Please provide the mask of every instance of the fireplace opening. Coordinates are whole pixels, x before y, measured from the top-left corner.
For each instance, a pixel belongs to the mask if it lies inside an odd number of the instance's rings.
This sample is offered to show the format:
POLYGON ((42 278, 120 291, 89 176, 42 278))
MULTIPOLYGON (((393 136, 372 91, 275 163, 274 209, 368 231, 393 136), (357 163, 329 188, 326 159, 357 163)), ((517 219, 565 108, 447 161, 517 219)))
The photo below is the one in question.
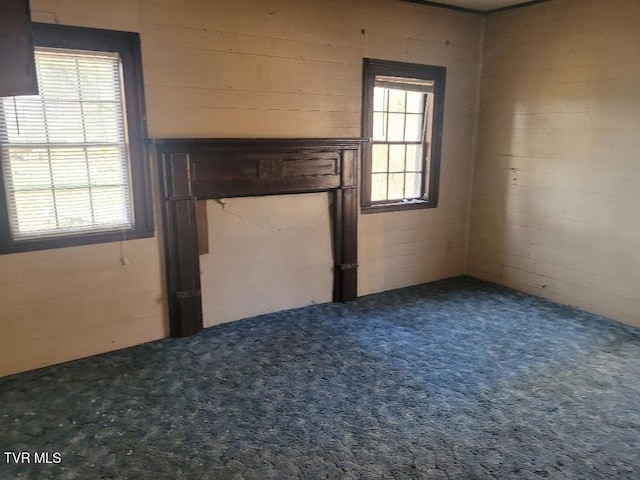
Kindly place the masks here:
POLYGON ((208 252, 200 255, 201 285, 204 327, 248 317, 332 301, 333 269, 329 197, 327 192, 303 194, 232 198, 206 201, 206 217, 198 217, 198 228, 208 228, 208 252))

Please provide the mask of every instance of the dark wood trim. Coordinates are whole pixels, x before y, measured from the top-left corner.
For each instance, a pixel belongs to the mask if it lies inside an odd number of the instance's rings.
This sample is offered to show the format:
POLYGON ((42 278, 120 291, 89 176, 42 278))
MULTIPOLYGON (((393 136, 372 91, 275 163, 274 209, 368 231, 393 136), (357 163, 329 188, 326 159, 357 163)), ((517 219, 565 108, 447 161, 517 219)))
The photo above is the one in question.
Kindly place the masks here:
POLYGON ((198 240, 198 251, 199 255, 208 254, 209 252, 208 218, 207 213, 206 200, 196 201, 196 221, 198 240))
POLYGON ((357 149, 369 140, 365 138, 295 138, 291 139, 285 138, 158 138, 149 140, 155 146, 164 153, 183 152, 187 148, 192 148, 200 152, 229 150, 243 152, 287 151, 305 149, 317 149, 328 148, 341 150, 346 149, 357 149))
POLYGON ((209 199, 328 191, 332 196, 332 229, 334 260, 334 301, 349 301, 357 298, 357 169, 361 146, 368 140, 348 138, 255 139, 156 139, 152 141, 160 163, 167 282, 171 336, 184 336, 196 333, 203 329, 196 210, 196 201, 209 199))
POLYGON ((388 212, 425 209, 432 208, 436 208, 438 205, 437 201, 429 202, 423 201, 425 202, 397 203, 379 204, 361 208, 361 214, 370 214, 388 212))
POLYGON ((144 230, 127 230, 89 233, 77 234, 73 236, 64 236, 30 240, 23 240, 5 245, 0 245, 0 254, 9 254, 70 247, 122 241, 154 237, 154 230, 152 228, 144 230))
POLYGON ((175 337, 193 335, 202 329, 202 315, 196 210, 196 199, 191 190, 191 166, 189 153, 160 154, 163 200, 163 211, 167 284, 169 300, 170 334, 175 337))
POLYGON ((457 11, 482 15, 488 15, 493 13, 525 7, 540 3, 546 2, 551 0, 533 0, 523 3, 495 9, 491 10, 481 10, 444 4, 436 1, 420 0, 402 0, 406 2, 437 7, 457 11))

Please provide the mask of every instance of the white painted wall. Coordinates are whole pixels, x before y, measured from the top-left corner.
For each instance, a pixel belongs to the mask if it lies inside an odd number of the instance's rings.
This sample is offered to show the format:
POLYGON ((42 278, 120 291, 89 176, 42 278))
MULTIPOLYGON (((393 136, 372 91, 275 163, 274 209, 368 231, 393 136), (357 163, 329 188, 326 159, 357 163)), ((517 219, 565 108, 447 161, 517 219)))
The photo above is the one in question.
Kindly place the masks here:
POLYGON ((542 4, 489 17, 486 26, 478 152, 474 183, 469 262, 470 274, 640 326, 640 56, 637 49, 640 39, 640 2, 633 0, 606 2, 578 0, 555 0, 542 4))

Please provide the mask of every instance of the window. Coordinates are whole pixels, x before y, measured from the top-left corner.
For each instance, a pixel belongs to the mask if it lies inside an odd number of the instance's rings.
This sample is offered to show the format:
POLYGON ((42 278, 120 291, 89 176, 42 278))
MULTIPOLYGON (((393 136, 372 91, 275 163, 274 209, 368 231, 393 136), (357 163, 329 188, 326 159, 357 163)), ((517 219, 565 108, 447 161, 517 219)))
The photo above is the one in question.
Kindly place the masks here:
POLYGON ((421 208, 437 207, 445 79, 446 69, 442 67, 365 59, 363 73, 363 135, 372 140, 363 153, 362 206, 363 213, 421 208))
POLYGON ((39 89, 39 95, 0 98, 0 151, 3 207, 0 212, 0 253, 6 253, 151 236, 153 232, 147 168, 144 153, 145 127, 138 34, 34 24, 35 58, 39 89))

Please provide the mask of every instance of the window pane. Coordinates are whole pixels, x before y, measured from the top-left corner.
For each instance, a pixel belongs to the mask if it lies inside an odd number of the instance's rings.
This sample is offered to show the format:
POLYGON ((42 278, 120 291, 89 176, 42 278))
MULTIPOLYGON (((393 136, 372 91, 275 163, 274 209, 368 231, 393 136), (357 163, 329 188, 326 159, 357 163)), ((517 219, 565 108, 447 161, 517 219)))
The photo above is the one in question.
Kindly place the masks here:
POLYGON ((405 100, 406 94, 404 90, 388 89, 389 103, 388 112, 405 112, 405 100))
POLYGON ((389 119, 388 137, 387 140, 390 141, 404 141, 405 115, 396 113, 391 113, 388 115, 389 119))
POLYGON ((373 140, 380 141, 386 141, 386 131, 387 113, 373 113, 373 140))
POLYGON ((89 173, 91 185, 121 185, 123 186, 127 184, 127 174, 124 148, 120 146, 110 147, 95 147, 87 149, 87 153, 89 168, 89 173))
POLYGON ((393 173, 389 175, 389 183, 388 200, 400 200, 404 198, 404 173, 393 173))
POLYGON ((389 150, 389 172, 403 172, 405 167, 405 145, 390 145, 389 150))
POLYGON ((406 127, 404 141, 422 141, 423 137, 423 116, 419 114, 408 114, 406 117, 406 127))
POLYGON ((125 225, 129 223, 129 215, 127 205, 127 193, 124 187, 107 187, 103 188, 93 188, 91 191, 95 225, 114 226, 125 225))
POLYGON ((387 92, 385 88, 375 87, 374 90, 374 98, 373 107, 374 111, 382 111, 387 109, 385 107, 386 103, 386 96, 387 92))
POLYGON ((7 148, 2 150, 2 157, 8 160, 4 165, 5 177, 5 181, 12 183, 14 191, 21 191, 51 187, 51 177, 49 164, 47 150, 43 149, 19 148, 7 148))
POLYGON ((414 173, 407 173, 405 177, 405 189, 404 198, 410 199, 413 198, 419 198, 421 195, 421 175, 414 173))
POLYGON ((423 113, 424 105, 424 94, 419 92, 411 91, 407 91, 407 106, 406 111, 410 113, 423 113))
POLYGON ((7 143, 40 143, 46 141, 46 134, 42 126, 44 123, 44 110, 43 103, 39 97, 29 96, 6 98, 1 99, 1 106, 0 111, 4 113, 3 122, 0 122, 0 128, 4 127, 4 131, 0 130, 0 139, 6 135, 7 143))
POLYGON ((372 147, 372 172, 387 172, 388 168, 388 156, 389 146, 386 144, 374 144, 372 147))
POLYGON ((60 190, 56 190, 55 195, 55 204, 56 212, 60 229, 66 230, 77 229, 93 225, 92 211, 90 197, 90 191, 87 187, 82 189, 60 190))
POLYGON ((16 192, 13 197, 14 205, 10 206, 10 215, 15 216, 18 220, 18 225, 12 225, 13 229, 17 229, 19 233, 26 234, 54 229, 58 228, 57 227, 56 215, 53 194, 52 190, 39 190, 41 191, 16 192))
POLYGON ((40 95, 46 102, 67 101, 78 102, 80 97, 75 58, 70 55, 65 56, 59 55, 42 54, 41 52, 36 52, 36 64, 40 91, 40 95))
POLYGON ((115 104, 108 102, 101 103, 84 103, 82 107, 82 114, 84 118, 84 137, 83 141, 97 143, 105 143, 118 142, 123 136, 123 132, 121 132, 122 125, 119 120, 123 114, 115 104))
POLYGON ((52 179, 54 188, 60 188, 62 189, 81 186, 85 187, 89 185, 88 172, 84 149, 77 149, 51 149, 50 154, 52 179))
POLYGON ((53 102, 45 104, 45 129, 47 136, 47 141, 51 143, 82 143, 85 139, 83 129, 83 121, 81 108, 79 103, 70 104, 66 103, 53 102))
POLYGON ((376 174, 372 174, 371 200, 374 201, 387 200, 387 181, 388 175, 386 174, 378 173, 376 174))
POLYGON ((119 79, 115 77, 116 73, 109 65, 104 63, 101 58, 95 59, 89 56, 78 59, 77 66, 78 80, 80 84, 82 99, 85 102, 97 102, 104 101, 113 102, 120 94, 119 79))
POLYGON ((422 172, 422 145, 407 145, 406 161, 406 165, 405 169, 409 172, 422 172))

